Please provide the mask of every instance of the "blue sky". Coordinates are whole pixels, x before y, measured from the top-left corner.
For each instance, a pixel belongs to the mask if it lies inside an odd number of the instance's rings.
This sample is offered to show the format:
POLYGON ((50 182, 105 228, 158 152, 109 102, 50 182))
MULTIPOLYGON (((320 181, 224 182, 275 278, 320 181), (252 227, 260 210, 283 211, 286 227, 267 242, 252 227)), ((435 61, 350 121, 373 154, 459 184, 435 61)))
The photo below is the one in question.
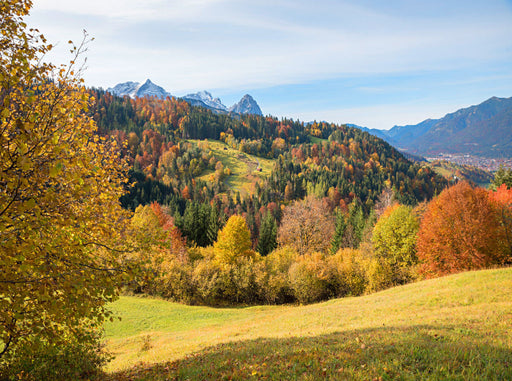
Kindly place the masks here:
POLYGON ((316 119, 344 123, 353 123, 372 128, 388 129, 395 125, 416 124, 428 118, 437 118, 460 108, 480 103, 492 96, 512 97, 512 2, 502 0, 440 1, 392 0, 382 1, 360 0, 271 0, 87 0, 35 0, 28 24, 38 28, 53 43, 59 43, 49 58, 58 63, 69 61, 67 40, 80 42, 83 28, 96 39, 89 45, 87 70, 83 76, 87 85, 106 88, 129 80, 142 82, 149 78, 177 97, 206 89, 230 106, 248 92, 255 97, 264 113, 308 121, 316 119))

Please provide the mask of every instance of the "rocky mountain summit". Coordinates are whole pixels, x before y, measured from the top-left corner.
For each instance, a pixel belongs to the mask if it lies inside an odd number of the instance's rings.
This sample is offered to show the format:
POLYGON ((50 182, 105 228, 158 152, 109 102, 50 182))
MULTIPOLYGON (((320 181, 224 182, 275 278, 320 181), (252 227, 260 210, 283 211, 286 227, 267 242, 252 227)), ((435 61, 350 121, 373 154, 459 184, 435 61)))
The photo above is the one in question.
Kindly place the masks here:
MULTIPOLYGON (((214 98, 208 91, 202 91, 179 97, 194 106, 207 108, 218 113, 229 113, 263 115, 259 106, 252 96, 248 94, 244 95, 240 101, 229 108, 223 104, 219 97, 214 98)), ((128 96, 132 98, 138 97, 153 96, 160 98, 165 98, 172 95, 168 91, 147 79, 144 84, 130 81, 118 84, 112 88, 108 88, 106 91, 118 96, 128 96)))
POLYGON ((228 111, 240 114, 253 114, 262 116, 263 114, 259 106, 255 100, 249 94, 245 94, 240 101, 231 107, 228 111))

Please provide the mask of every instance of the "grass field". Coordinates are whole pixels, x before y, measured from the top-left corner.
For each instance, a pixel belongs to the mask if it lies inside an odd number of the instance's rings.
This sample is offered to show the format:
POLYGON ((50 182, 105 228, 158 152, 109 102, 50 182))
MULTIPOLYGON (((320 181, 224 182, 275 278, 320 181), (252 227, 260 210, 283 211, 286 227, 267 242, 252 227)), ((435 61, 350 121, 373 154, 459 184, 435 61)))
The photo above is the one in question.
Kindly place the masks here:
POLYGON ((309 136, 311 144, 321 144, 325 142, 328 142, 328 139, 324 139, 312 136, 309 136))
POLYGON ((309 380, 324 379, 407 380, 411 379, 450 380, 512 379, 512 268, 465 273, 443 278, 416 283, 361 297, 340 299, 307 306, 273 306, 221 309, 185 306, 155 299, 124 297, 111 306, 124 319, 106 325, 106 345, 117 356, 107 370, 111 379, 119 380, 216 379, 292 379, 309 380))
MULTIPOLYGON (((274 161, 269 159, 258 157, 241 152, 230 147, 226 144, 220 141, 208 140, 209 147, 213 152, 216 158, 222 162, 224 168, 229 168, 232 173, 227 179, 226 183, 231 189, 240 191, 243 195, 254 192, 254 185, 257 181, 262 180, 270 174, 274 165, 274 161), (256 170, 260 167, 261 171, 256 170)), ((211 169, 201 174, 200 179, 208 181, 210 176, 213 172, 211 169)), ((197 144, 198 140, 188 140, 197 144)))

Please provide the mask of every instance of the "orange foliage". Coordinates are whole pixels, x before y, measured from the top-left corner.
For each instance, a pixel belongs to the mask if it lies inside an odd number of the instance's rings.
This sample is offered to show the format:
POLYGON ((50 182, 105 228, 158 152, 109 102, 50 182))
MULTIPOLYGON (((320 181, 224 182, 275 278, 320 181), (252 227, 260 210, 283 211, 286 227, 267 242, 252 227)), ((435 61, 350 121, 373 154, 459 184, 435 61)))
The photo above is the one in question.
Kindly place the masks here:
POLYGON ((499 203, 504 206, 511 207, 512 207, 512 188, 508 189, 506 184, 502 184, 501 186, 497 188, 495 192, 490 192, 490 197, 499 203))
POLYGON ((184 199, 190 200, 191 196, 190 195, 190 191, 188 185, 187 185, 183 188, 182 193, 182 195, 184 199))
POLYGON ((487 190, 471 187, 467 182, 462 182, 454 186, 444 190, 439 196, 430 202, 424 215, 418 235, 417 246, 417 257, 423 262, 422 271, 428 277, 453 273, 461 271, 485 268, 494 265, 501 265, 510 260, 510 246, 507 242, 507 230, 501 222, 499 209, 497 203, 489 197, 487 190))
POLYGON ((185 241, 182 236, 180 231, 174 224, 173 218, 167 212, 161 205, 154 201, 151 205, 151 209, 157 218, 159 224, 164 231, 168 232, 168 239, 170 244, 170 248, 172 252, 178 259, 182 261, 186 261, 186 245, 185 241))

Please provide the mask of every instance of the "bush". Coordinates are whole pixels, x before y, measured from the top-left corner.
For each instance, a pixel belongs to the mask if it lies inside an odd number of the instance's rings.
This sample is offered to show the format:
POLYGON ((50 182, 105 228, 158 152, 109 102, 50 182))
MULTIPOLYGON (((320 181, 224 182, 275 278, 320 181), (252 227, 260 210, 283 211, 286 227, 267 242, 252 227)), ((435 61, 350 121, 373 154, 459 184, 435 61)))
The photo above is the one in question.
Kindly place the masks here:
POLYGON ((155 282, 155 292, 165 298, 167 298, 180 302, 189 303, 192 299, 193 295, 192 278, 192 273, 193 271, 191 265, 185 262, 172 258, 161 265, 159 269, 160 273, 155 282))
POLYGON ((264 258, 263 266, 258 269, 256 280, 260 294, 260 298, 265 302, 271 304, 280 304, 294 301, 294 293, 290 281, 288 273, 291 266, 296 260, 298 256, 294 249, 284 246, 273 251, 264 258))
POLYGON ((368 282, 366 291, 370 293, 382 290, 393 286, 396 274, 389 262, 381 258, 377 257, 374 257, 370 260, 367 271, 367 276, 368 282))
POLYGON ((256 280, 256 270, 258 263, 251 258, 240 257, 236 264, 220 264, 219 281, 223 301, 238 304, 253 304, 258 301, 258 292, 256 280))
POLYGON ((364 257, 363 253, 359 249, 342 248, 335 255, 327 259, 328 266, 334 276, 334 278, 332 282, 335 288, 335 294, 339 297, 350 295, 355 296, 362 295, 367 287, 368 281, 365 267, 368 261, 364 257))
POLYGON ((209 305, 210 306, 219 304, 222 296, 222 287, 220 277, 220 266, 217 262, 207 258, 203 259, 197 260, 193 269, 191 282, 194 290, 194 299, 198 304, 209 305))
POLYGON ((18 345, 14 351, 8 353, 7 358, 3 358, 0 364, 0 380, 51 381, 88 380, 101 379, 102 372, 101 368, 112 358, 104 350, 100 342, 100 334, 90 334, 71 339, 63 344, 51 344, 41 339, 34 337, 30 340, 26 340, 18 345))
POLYGON ((291 287, 298 302, 303 303, 311 303, 325 299, 330 296, 329 287, 329 274, 328 269, 321 253, 316 253, 301 255, 297 260, 289 269, 289 276, 291 287))

